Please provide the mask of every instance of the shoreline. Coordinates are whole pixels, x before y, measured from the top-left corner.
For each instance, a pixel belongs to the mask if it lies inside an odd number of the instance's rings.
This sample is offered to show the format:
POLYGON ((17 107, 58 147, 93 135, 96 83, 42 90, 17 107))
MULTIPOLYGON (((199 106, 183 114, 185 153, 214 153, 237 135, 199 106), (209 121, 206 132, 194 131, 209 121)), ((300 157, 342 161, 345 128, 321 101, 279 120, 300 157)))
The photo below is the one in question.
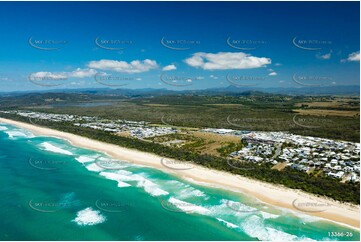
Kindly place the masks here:
POLYGON ((13 120, 0 118, 0 123, 5 123, 29 130, 37 135, 54 137, 63 139, 71 143, 72 145, 97 151, 102 152, 114 158, 136 164, 148 166, 176 176, 194 183, 222 189, 238 193, 244 194, 270 205, 291 210, 298 213, 321 218, 360 231, 360 206, 339 202, 326 197, 322 197, 301 191, 277 185, 255 180, 237 175, 200 166, 193 164, 191 169, 172 169, 162 164, 162 157, 154 154, 127 148, 112 144, 94 140, 77 135, 13 120), (323 209, 306 212, 295 207, 296 200, 301 201, 303 205, 307 203, 314 204, 327 205, 327 209, 323 209))

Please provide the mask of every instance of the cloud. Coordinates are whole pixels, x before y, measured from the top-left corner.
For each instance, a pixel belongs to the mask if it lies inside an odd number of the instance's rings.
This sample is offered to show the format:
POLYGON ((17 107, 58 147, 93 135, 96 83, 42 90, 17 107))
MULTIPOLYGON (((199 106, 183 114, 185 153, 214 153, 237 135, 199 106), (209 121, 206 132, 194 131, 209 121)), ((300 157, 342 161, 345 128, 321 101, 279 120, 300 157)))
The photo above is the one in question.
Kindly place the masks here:
POLYGON ((275 66, 281 66, 283 64, 279 63, 275 63, 275 66))
POLYGON ((327 60, 331 58, 332 50, 328 53, 323 55, 319 54, 318 54, 315 56, 319 59, 327 60))
POLYGON ((76 70, 69 72, 57 72, 59 73, 53 72, 39 72, 31 73, 29 77, 32 80, 65 80, 69 78, 81 78, 94 76, 97 72, 96 70, 92 69, 85 69, 77 68, 76 70))
POLYGON ((175 69, 177 69, 175 65, 173 64, 169 65, 168 65, 162 68, 164 69, 161 70, 165 71, 177 70, 175 69))
POLYGON ((29 78, 31 80, 64 80, 68 78, 66 74, 62 73, 43 72, 42 72, 41 72, 30 73, 29 78))
POLYGON ((272 76, 276 76, 277 74, 277 73, 273 71, 274 72, 271 72, 267 75, 272 76))
POLYGON ((83 69, 77 68, 76 70, 68 73, 66 74, 70 77, 79 78, 90 77, 95 75, 96 73, 97 75, 97 71, 93 69, 83 69))
POLYGON ((110 60, 102 59, 104 60, 96 61, 90 61, 88 65, 89 68, 91 68, 103 70, 108 70, 123 73, 137 73, 146 72, 152 69, 154 69, 158 68, 158 65, 155 60, 146 59, 142 61, 138 60, 131 61, 130 63, 123 61, 110 60))
POLYGON ((205 70, 219 70, 240 69, 249 69, 263 67, 264 65, 271 64, 271 59, 264 57, 257 57, 241 52, 229 52, 209 53, 200 52, 193 54, 193 56, 185 60, 188 65, 197 68, 201 68, 205 70))
POLYGON ((360 51, 356 51, 358 52, 354 52, 348 55, 348 59, 347 57, 346 61, 360 61, 360 51))

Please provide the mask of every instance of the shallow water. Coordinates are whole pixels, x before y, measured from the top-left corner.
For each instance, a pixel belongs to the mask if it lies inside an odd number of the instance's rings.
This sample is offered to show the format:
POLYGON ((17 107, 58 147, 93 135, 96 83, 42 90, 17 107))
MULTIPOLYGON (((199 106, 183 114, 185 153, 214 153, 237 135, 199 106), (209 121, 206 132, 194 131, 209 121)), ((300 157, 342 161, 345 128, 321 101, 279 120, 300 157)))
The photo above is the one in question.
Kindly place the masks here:
POLYGON ((101 153, 73 146, 63 140, 49 137, 37 136, 28 131, 0 123, 0 195, 0 240, 359 240, 360 234, 355 230, 314 217, 264 204, 247 196, 226 191, 193 184, 155 169, 112 159, 101 153), (329 236, 329 232, 344 232, 344 236, 329 236), (346 237, 346 232, 351 233, 346 237))

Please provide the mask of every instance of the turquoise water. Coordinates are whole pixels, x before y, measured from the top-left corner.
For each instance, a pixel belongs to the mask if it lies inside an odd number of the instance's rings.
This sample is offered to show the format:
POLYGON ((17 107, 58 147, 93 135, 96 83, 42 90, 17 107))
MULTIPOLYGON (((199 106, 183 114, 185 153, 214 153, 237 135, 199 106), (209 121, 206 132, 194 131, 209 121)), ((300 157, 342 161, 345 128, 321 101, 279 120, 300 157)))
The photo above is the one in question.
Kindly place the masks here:
POLYGON ((359 232, 318 218, 270 206, 248 197, 218 189, 196 185, 152 168, 136 165, 121 161, 112 160, 104 154, 74 146, 63 140, 49 137, 35 136, 31 132, 8 125, 0 124, 0 219, 0 240, 359 240, 360 236, 359 232), (350 232, 352 236, 329 237, 329 232, 350 232))

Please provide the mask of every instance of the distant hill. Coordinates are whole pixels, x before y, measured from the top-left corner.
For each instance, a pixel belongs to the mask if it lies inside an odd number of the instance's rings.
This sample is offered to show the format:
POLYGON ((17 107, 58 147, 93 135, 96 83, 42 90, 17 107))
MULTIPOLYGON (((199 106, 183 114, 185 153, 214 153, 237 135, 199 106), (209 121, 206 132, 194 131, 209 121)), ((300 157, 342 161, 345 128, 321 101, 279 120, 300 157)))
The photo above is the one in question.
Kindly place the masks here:
POLYGON ((250 87, 239 87, 231 86, 219 88, 212 88, 200 90, 186 90, 178 91, 176 90, 147 88, 143 89, 128 89, 122 88, 118 89, 104 88, 72 89, 59 89, 39 91, 6 92, 0 93, 0 97, 6 97, 27 95, 32 93, 45 94, 43 93, 72 94, 84 94, 108 96, 127 97, 127 98, 146 97, 164 95, 191 94, 198 95, 247 95, 264 94, 268 93, 272 94, 295 95, 346 95, 359 96, 360 86, 353 85, 355 86, 336 86, 314 87, 286 88, 276 87, 272 88, 250 87))

